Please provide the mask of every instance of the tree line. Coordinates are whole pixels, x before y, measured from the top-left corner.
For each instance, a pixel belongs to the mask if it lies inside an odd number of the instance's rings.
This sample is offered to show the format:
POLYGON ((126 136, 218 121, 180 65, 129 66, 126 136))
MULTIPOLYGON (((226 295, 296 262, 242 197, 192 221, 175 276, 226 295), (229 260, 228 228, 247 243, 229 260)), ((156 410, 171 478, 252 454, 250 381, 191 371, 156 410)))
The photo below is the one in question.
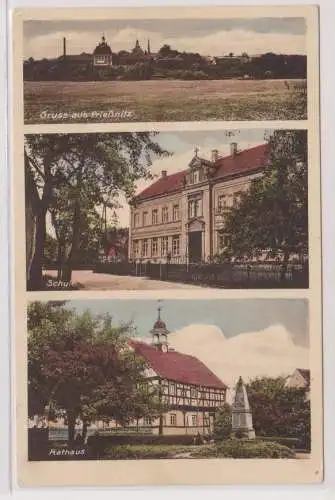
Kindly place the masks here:
POLYGON ((124 51, 113 55, 114 64, 107 69, 94 69, 93 64, 93 56, 89 54, 82 54, 78 56, 62 56, 56 59, 48 59, 36 60, 30 58, 23 62, 23 75, 25 81, 62 80, 85 81, 101 79, 108 80, 138 80, 163 79, 176 79, 197 80, 206 79, 213 80, 231 78, 273 79, 307 79, 307 58, 303 55, 290 55, 276 54, 271 52, 251 57, 244 53, 238 57, 231 53, 226 56, 210 58, 204 57, 197 53, 180 52, 172 49, 169 45, 164 45, 153 58, 149 55, 135 56, 124 51))

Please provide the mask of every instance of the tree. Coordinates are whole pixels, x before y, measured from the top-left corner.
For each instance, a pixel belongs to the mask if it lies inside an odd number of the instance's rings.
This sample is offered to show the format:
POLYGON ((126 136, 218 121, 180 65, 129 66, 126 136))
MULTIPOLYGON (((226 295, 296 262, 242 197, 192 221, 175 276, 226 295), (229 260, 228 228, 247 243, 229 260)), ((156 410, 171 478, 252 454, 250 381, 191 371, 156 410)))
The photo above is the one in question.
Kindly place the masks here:
POLYGON ((308 199, 307 132, 303 130, 277 130, 267 138, 268 144, 268 161, 263 176, 253 181, 249 189, 240 195, 240 199, 227 215, 225 226, 225 232, 230 235, 228 249, 230 253, 237 257, 258 257, 265 253, 270 257, 280 257, 283 263, 283 276, 291 255, 296 254, 301 257, 308 253, 308 199))
POLYGON ((253 417, 253 424, 257 436, 298 438, 300 441, 300 445, 308 449, 310 445, 310 404, 306 397, 305 389, 286 387, 286 377, 282 377, 272 378, 264 377, 252 380, 246 386, 253 417))
POLYGON ((87 311, 79 315, 63 306, 36 302, 29 305, 28 312, 28 356, 29 414, 40 413, 45 409, 48 413, 52 410, 65 410, 70 442, 74 441, 76 420, 80 418, 83 423, 83 438, 91 420, 101 419, 105 420, 114 419, 124 425, 133 419, 145 416, 158 416, 162 410, 157 392, 153 386, 149 386, 143 375, 145 363, 126 348, 127 339, 132 330, 132 324, 113 325, 110 315, 96 316, 87 311))
POLYGON ((71 242, 67 257, 67 272, 66 281, 71 281, 71 274, 79 244, 82 218, 88 203, 92 206, 106 205, 111 208, 118 206, 118 196, 122 191, 129 200, 134 194, 136 181, 141 178, 151 178, 149 167, 154 156, 164 156, 168 154, 153 138, 155 133, 139 133, 93 134, 64 134, 26 135, 25 140, 25 173, 29 180, 26 184, 33 211, 34 231, 30 231, 34 238, 33 253, 28 265, 28 288, 33 291, 42 287, 42 268, 46 235, 46 216, 52 207, 60 212, 66 207, 69 213, 67 223, 71 232, 71 242), (70 196, 67 204, 60 198, 70 196))
POLYGON ((232 430, 232 417, 231 406, 226 402, 223 407, 219 410, 216 416, 214 426, 214 436, 213 436, 216 441, 221 441, 219 440, 227 439, 231 436, 232 430))

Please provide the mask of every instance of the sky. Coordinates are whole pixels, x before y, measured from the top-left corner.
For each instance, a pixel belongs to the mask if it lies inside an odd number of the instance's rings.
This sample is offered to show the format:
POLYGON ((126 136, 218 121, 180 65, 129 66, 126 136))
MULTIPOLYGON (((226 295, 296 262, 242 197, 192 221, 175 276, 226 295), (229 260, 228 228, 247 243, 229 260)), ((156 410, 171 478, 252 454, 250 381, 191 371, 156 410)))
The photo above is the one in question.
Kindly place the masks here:
MULTIPOLYGON (((170 332, 168 338, 170 346, 183 353, 196 356, 227 384, 232 387, 240 375, 247 381, 256 376, 271 376, 288 375, 298 368, 309 368, 308 302, 303 299, 236 299, 184 300, 165 300, 160 303, 162 309, 161 316, 170 332)), ((79 313, 87 309, 96 314, 108 313, 112 315, 115 324, 132 321, 136 327, 136 336, 148 342, 150 341, 150 331, 157 317, 158 300, 120 300, 100 299, 98 300, 80 300, 70 301, 67 306, 75 309, 79 313)))
POLYGON ((172 48, 182 51, 198 52, 208 56, 220 56, 231 53, 238 54, 245 52, 251 55, 255 55, 268 52, 273 52, 285 54, 306 54, 305 39, 306 27, 304 18, 266 18, 242 19, 174 19, 130 20, 58 21, 24 21, 24 59, 31 57, 36 59, 58 57, 62 54, 63 37, 67 37, 67 54, 78 54, 84 52, 92 53, 103 33, 113 51, 130 50, 134 47, 137 38, 145 49, 150 38, 151 50, 155 53, 164 44, 169 44, 172 48))

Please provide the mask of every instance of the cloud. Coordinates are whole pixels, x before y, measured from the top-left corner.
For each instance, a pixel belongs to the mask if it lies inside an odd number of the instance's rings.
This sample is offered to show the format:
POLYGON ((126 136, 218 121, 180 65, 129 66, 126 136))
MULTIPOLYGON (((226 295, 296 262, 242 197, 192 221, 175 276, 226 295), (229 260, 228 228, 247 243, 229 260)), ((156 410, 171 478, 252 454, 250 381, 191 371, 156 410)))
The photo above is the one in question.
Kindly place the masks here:
MULTIPOLYGON (((162 45, 169 44, 173 48, 182 51, 198 52, 204 55, 219 56, 232 52, 238 54, 245 52, 252 55, 268 52, 273 52, 287 54, 306 54, 305 36, 301 34, 277 33, 259 33, 246 29, 220 30, 203 36, 165 36, 159 32, 143 30, 128 26, 112 34, 105 33, 113 51, 126 50, 132 50, 137 39, 145 49, 149 38, 152 51, 158 51, 162 45)), ((63 36, 67 38, 67 52, 74 55, 83 52, 92 53, 101 36, 101 32, 83 31, 84 32, 59 30, 48 34, 24 38, 24 58, 59 57, 62 53, 63 36)))
POLYGON ((169 334, 169 342, 171 347, 183 353, 196 356, 230 387, 234 387, 239 376, 246 381, 257 376, 268 376, 273 377, 290 374, 297 368, 309 368, 309 352, 307 348, 295 345, 289 333, 283 325, 273 325, 261 331, 240 334, 228 339, 219 327, 211 325, 200 325, 194 324, 169 334))

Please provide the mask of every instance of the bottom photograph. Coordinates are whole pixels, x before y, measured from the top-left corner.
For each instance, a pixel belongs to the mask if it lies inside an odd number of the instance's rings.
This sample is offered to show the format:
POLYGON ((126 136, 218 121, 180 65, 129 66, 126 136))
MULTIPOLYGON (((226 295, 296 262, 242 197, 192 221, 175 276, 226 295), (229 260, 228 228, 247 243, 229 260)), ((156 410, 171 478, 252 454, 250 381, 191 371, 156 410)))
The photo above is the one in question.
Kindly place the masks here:
POLYGON ((27 425, 29 461, 90 460, 197 459, 222 458, 309 459, 311 449, 308 300, 301 299, 269 299, 164 300, 84 299, 64 301, 33 301, 28 304, 28 405, 27 425))

